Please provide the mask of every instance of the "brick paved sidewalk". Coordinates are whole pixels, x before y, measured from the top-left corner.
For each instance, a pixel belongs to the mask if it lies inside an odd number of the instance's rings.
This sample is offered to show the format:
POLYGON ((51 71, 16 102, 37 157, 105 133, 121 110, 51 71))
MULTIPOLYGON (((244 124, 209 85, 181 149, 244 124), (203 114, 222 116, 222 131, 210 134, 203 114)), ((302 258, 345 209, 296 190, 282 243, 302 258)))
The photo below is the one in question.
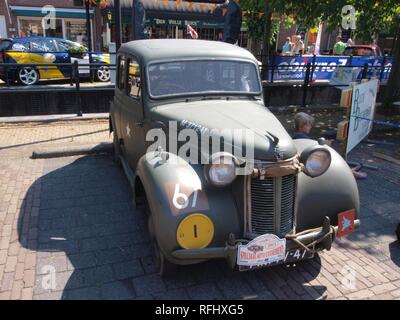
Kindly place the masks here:
MULTIPOLYGON (((224 261, 211 261, 200 265, 181 268, 175 277, 163 281, 155 273, 145 221, 142 213, 133 211, 131 205, 131 191, 122 171, 113 162, 110 156, 89 156, 31 160, 29 156, 34 148, 41 146, 59 146, 111 142, 107 121, 0 127, 0 299, 251 299, 317 299, 324 295, 329 299, 400 299, 400 245, 395 241, 394 230, 400 215, 400 198, 398 180, 389 178, 399 174, 399 166, 374 159, 381 169, 377 172, 369 171, 369 179, 359 182, 362 206, 362 228, 348 239, 337 241, 330 252, 321 253, 317 258, 288 267, 280 266, 248 273, 230 271, 224 261)), ((357 159, 370 159, 371 147, 362 143, 351 157, 357 159)))

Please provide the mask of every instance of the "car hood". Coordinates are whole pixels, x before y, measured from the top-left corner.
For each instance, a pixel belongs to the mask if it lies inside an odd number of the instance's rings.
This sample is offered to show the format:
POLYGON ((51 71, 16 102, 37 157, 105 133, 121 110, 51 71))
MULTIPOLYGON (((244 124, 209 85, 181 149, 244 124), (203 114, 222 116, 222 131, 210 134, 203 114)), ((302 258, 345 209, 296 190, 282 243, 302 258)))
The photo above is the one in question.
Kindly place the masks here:
POLYGON ((204 135, 215 129, 216 134, 222 130, 231 129, 246 129, 254 137, 247 141, 243 138, 243 142, 234 141, 233 146, 241 150, 236 149, 237 152, 242 152, 242 155, 246 154, 245 147, 252 143, 254 154, 254 159, 272 161, 288 159, 296 155, 297 151, 292 139, 276 117, 259 101, 237 100, 205 100, 191 102, 173 103, 151 108, 151 119, 154 121, 162 121, 167 127, 170 121, 177 121, 177 125, 178 131, 184 129, 192 129, 196 130, 197 134, 204 135))

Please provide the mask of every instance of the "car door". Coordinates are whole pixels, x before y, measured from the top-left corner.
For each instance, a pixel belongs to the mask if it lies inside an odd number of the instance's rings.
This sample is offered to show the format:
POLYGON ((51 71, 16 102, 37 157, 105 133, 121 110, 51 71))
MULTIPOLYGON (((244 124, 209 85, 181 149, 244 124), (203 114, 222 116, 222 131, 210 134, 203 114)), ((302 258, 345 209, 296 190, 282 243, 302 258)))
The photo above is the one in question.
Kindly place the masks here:
MULTIPOLYGON (((34 39, 30 41, 30 49, 31 55, 33 62, 46 64, 61 63, 65 63, 64 59, 64 54, 59 52, 55 40, 51 39, 44 39, 34 39)), ((46 66, 42 67, 38 67, 40 74, 40 79, 46 79, 65 78, 62 68, 57 66, 46 66)))
MULTIPOLYGON (((57 50, 57 59, 58 63, 64 63, 69 64, 72 62, 71 59, 69 52, 70 45, 64 40, 56 40, 57 50)), ((70 77, 70 76, 72 72, 72 68, 70 67, 60 67, 60 69, 64 75, 66 77, 70 77)))
POLYGON ((120 121, 121 125, 121 131, 123 142, 123 148, 130 165, 135 169, 138 159, 145 153, 146 143, 145 144, 146 129, 144 115, 144 109, 141 86, 141 67, 138 59, 132 56, 127 56, 125 63, 125 87, 124 94, 120 95, 121 103, 121 117, 120 121))
MULTIPOLYGON (((57 43, 60 54, 60 58, 64 61, 61 63, 73 63, 77 61, 79 65, 84 64, 88 64, 89 62, 88 56, 86 52, 81 53, 83 54, 74 53, 70 53, 72 49, 82 48, 85 52, 86 49, 78 44, 71 41, 65 40, 57 40, 57 43)), ((90 72, 89 66, 80 66, 78 71, 81 76, 87 76, 90 72)), ((65 67, 64 73, 69 77, 73 69, 70 67, 65 67)))

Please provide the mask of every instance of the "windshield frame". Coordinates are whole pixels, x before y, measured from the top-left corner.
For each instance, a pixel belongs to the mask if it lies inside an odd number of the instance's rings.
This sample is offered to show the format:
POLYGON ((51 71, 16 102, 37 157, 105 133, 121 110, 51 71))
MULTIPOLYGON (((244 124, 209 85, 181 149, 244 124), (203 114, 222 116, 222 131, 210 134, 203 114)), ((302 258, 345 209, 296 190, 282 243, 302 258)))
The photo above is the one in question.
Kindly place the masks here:
POLYGON ((146 64, 145 70, 144 74, 146 75, 146 87, 147 95, 153 100, 157 100, 170 99, 180 97, 196 97, 221 95, 222 96, 248 96, 252 97, 261 95, 263 91, 259 68, 255 61, 248 59, 235 58, 221 57, 216 58, 210 57, 203 57, 199 58, 191 57, 190 58, 178 59, 170 59, 154 60, 146 64), (152 65, 165 63, 188 62, 192 62, 196 62, 203 61, 208 62, 213 61, 240 62, 247 63, 254 66, 256 73, 257 79, 260 87, 260 91, 254 92, 232 91, 225 91, 211 90, 202 92, 169 94, 167 95, 154 96, 151 92, 149 69, 152 65))

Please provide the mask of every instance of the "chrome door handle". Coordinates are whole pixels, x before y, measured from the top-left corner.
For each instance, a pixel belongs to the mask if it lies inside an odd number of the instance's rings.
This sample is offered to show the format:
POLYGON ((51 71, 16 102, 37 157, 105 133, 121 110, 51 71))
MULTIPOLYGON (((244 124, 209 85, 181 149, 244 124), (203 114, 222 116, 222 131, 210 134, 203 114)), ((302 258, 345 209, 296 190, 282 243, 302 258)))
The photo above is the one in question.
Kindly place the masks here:
POLYGON ((137 122, 134 124, 138 127, 143 127, 144 126, 144 122, 137 122))

